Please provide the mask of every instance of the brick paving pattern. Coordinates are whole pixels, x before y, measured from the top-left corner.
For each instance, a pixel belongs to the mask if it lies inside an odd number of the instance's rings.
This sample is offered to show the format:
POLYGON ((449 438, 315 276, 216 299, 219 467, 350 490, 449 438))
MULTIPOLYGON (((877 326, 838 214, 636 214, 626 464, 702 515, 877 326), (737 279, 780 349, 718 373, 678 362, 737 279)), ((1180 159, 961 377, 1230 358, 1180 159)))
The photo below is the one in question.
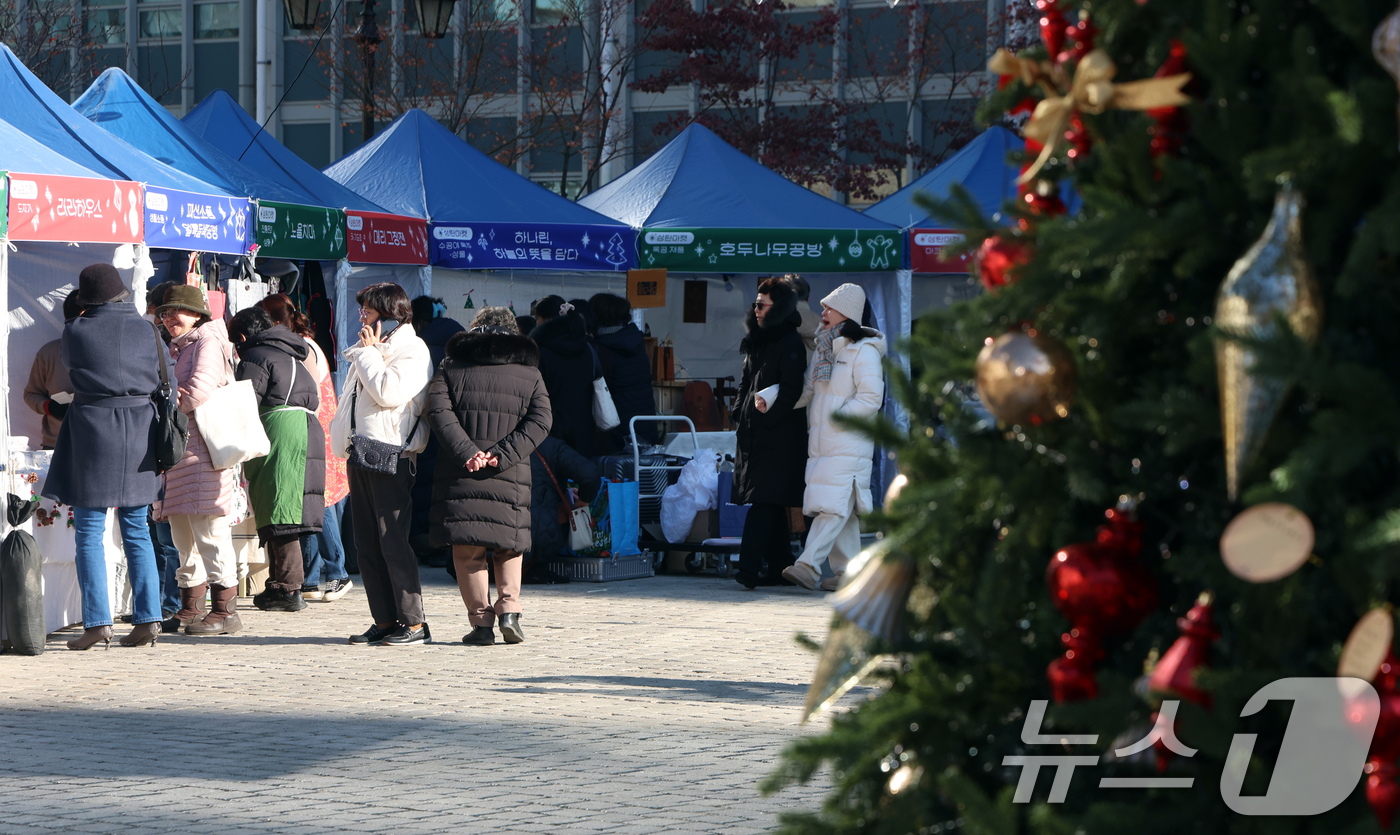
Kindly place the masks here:
POLYGON ((459 643, 469 629, 461 599, 442 570, 424 568, 425 598, 434 644, 403 648, 348 646, 345 638, 370 624, 362 590, 296 614, 243 611, 244 632, 207 638, 164 636, 156 648, 70 651, 57 633, 39 658, 0 654, 0 833, 454 833, 748 833, 769 831, 782 808, 816 808, 827 786, 825 780, 763 799, 754 788, 789 739, 812 730, 796 723, 816 658, 792 641, 797 630, 824 637, 830 610, 821 597, 792 588, 746 592, 730 579, 667 576, 619 583, 524 587, 523 645, 476 648, 459 643))

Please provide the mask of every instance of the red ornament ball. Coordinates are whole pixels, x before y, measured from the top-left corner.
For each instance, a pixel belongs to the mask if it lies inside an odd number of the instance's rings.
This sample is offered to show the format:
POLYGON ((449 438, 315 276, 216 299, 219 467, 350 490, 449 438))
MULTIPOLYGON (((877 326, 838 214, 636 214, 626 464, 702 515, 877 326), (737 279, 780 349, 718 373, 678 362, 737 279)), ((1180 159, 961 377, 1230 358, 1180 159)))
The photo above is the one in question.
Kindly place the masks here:
POLYGON ((985 240, 979 249, 976 258, 978 272, 981 283, 991 292, 1002 286, 1016 282, 1019 278, 1014 271, 1030 261, 1032 254, 1031 245, 1012 239, 1005 239, 998 235, 993 235, 985 240))

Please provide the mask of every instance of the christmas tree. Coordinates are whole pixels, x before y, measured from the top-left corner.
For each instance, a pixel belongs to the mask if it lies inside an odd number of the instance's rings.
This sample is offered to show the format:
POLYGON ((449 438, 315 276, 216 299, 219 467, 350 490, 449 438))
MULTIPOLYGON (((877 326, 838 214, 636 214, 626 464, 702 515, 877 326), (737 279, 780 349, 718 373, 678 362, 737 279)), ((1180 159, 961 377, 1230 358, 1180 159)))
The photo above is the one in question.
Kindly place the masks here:
MULTIPOLYGON (((1097 0, 1092 6, 1040 0, 1041 44, 993 63, 1003 82, 979 112, 984 125, 1025 112, 1024 182, 1011 229, 995 228, 963 194, 937 208, 967 231, 987 293, 920 320, 909 346, 913 380, 892 381, 912 417, 909 433, 872 423, 909 481, 885 509, 881 549, 860 572, 912 566, 910 595, 895 599, 903 624, 865 636, 864 652, 893 659, 868 675, 878 695, 830 718, 830 730, 792 742, 766 792, 828 773, 834 787, 820 810, 784 815, 779 830, 792 833, 1373 832, 1400 801, 1393 787, 1397 699, 1385 698, 1368 772, 1339 806, 1312 818, 1247 817, 1229 809, 1220 786, 1234 734, 1257 734, 1241 793, 1266 795, 1292 707, 1279 700, 1242 719, 1245 702, 1264 685, 1284 678, 1336 676, 1346 638, 1366 613, 1395 600, 1400 569, 1400 409, 1400 179, 1397 170, 1396 34, 1372 36, 1396 7, 1393 0, 1097 0), (1316 535, 1314 545, 1255 574, 1222 561, 1222 533, 1245 510, 1268 502, 1316 535), (1058 800, 1045 767, 1027 803, 1014 799, 1023 769, 1006 757, 1089 754, 1058 800), (1179 702, 1172 728, 1189 756, 1157 746, 1118 756, 1148 735, 1164 699, 1179 702), (1192 778, 1192 788, 1101 789, 1101 778, 1192 778), (1022 738, 1037 699, 1050 702, 1038 729, 1057 744, 1032 746, 1022 738), (1064 182, 1083 202, 1074 215, 1060 201, 1064 182), (1262 286, 1276 292, 1272 308, 1248 293, 1262 286), (1071 735, 1096 735, 1095 744, 1058 744, 1071 735)), ((1394 692, 1396 669, 1376 656, 1362 672, 1385 697, 1394 692)), ((853 626, 838 615, 827 650, 851 637, 853 626)), ((1384 654, 1394 618, 1378 613, 1384 654)))

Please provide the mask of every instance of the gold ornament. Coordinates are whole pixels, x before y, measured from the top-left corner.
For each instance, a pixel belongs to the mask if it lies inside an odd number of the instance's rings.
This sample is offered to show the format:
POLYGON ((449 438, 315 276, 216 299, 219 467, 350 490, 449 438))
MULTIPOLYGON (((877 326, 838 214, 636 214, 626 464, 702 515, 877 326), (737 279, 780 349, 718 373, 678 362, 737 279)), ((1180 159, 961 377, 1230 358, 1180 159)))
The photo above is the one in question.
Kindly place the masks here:
POLYGON ((914 567, 907 555, 893 551, 890 539, 883 539, 860 553, 849 565, 842 586, 831 597, 833 607, 841 618, 834 623, 824 647, 805 701, 801 721, 829 707, 855 686, 883 660, 883 656, 870 652, 877 640, 888 642, 895 638, 913 585, 914 567))
POLYGON ((1021 59, 1000 48, 990 62, 989 69, 997 74, 1016 76, 1028 85, 1039 84, 1046 96, 1037 106, 1024 128, 1024 135, 1043 144, 1043 149, 1034 164, 1018 178, 1019 185, 1029 182, 1066 142, 1065 133, 1076 113, 1100 114, 1109 109, 1145 110, 1189 104, 1190 98, 1181 91, 1193 76, 1189 73, 1115 84, 1113 80, 1118 68, 1104 50, 1094 49, 1077 63, 1072 81, 1068 81, 1059 65, 1021 59))
MULTIPOLYGON (((1303 196, 1286 181, 1277 196, 1271 219, 1259 240, 1235 263, 1218 293, 1214 323, 1225 331, 1262 340, 1274 335, 1276 314, 1284 314, 1293 332, 1311 346, 1321 333, 1322 307, 1320 292, 1305 254, 1301 225, 1303 196)), ((1252 374, 1256 358, 1254 350, 1233 340, 1219 339, 1216 348, 1226 462, 1227 491, 1230 501, 1237 499, 1241 475, 1261 449, 1268 428, 1290 386, 1289 380, 1252 374)))
POLYGON ((1370 609, 1355 625, 1344 645, 1339 658, 1337 676, 1359 678, 1369 682, 1373 680, 1390 651, 1394 636, 1394 617, 1389 607, 1370 609))
POLYGON ((989 340, 978 356, 976 363, 977 391, 984 407, 1002 423, 1019 425, 1043 423, 1067 416, 1076 390, 1077 366, 1068 349, 1058 340, 1032 330, 1027 332, 1014 331, 989 340))
POLYGON ((893 504, 898 498, 908 483, 908 478, 902 473, 898 473, 891 481, 885 493, 883 500, 883 509, 885 513, 890 513, 893 504))
MULTIPOLYGON (((1399 8, 1384 19, 1374 32, 1372 42, 1373 55, 1377 61, 1397 82, 1397 86, 1400 87, 1400 8, 1399 8)), ((1400 104, 1397 104, 1397 119, 1400 120, 1400 104)))

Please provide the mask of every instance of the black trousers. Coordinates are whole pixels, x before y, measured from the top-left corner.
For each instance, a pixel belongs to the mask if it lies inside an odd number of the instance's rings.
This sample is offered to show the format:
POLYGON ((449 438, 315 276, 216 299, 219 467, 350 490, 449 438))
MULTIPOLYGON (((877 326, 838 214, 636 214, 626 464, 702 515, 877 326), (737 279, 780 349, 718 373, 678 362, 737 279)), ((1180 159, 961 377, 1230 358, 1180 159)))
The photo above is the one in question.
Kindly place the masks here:
POLYGON ((791 551, 787 506, 753 503, 747 513, 740 547, 739 574, 752 579, 763 579, 780 582, 782 569, 792 565, 795 559, 791 551), (765 575, 763 565, 766 560, 767 566, 765 575))
POLYGON ((406 625, 418 624, 424 621, 421 585, 417 558, 410 545, 414 464, 410 459, 400 458, 396 475, 381 474, 351 466, 348 471, 354 537, 360 572, 374 622, 380 624, 396 622, 406 625))

